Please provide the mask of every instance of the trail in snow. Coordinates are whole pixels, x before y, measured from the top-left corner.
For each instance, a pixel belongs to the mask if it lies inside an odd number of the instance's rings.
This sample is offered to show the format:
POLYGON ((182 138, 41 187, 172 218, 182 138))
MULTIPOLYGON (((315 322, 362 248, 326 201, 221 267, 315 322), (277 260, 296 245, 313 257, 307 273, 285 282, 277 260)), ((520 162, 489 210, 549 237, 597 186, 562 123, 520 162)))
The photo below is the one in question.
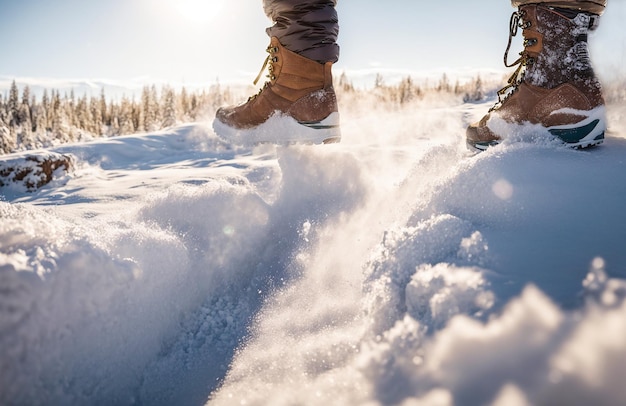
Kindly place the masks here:
POLYGON ((626 112, 623 105, 610 107, 612 134, 602 148, 575 152, 546 139, 507 142, 471 159, 464 150, 462 135, 465 124, 484 111, 485 105, 459 105, 429 100, 400 110, 380 108, 375 115, 366 102, 345 103, 342 144, 329 146, 233 148, 218 141, 204 124, 186 125, 167 131, 57 148, 59 152, 75 154, 80 164, 74 174, 34 194, 4 189, 6 201, 0 207, 0 368, 8 373, 0 376, 0 403, 131 404, 261 404, 469 404, 617 404, 626 397, 619 378, 625 372, 626 346, 621 339, 626 332, 626 214, 622 208, 626 189, 626 112))

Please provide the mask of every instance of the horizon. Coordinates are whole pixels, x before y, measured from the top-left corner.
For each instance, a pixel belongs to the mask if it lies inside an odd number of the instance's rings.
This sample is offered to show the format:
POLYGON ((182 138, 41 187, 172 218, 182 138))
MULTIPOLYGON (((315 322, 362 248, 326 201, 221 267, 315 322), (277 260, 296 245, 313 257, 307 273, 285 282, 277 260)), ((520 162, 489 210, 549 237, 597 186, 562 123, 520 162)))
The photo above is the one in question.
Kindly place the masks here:
MULTIPOLYGON (((179 91, 184 87, 187 91, 196 91, 207 90, 214 86, 224 86, 234 89, 240 89, 244 91, 249 88, 256 87, 251 82, 241 81, 222 82, 219 78, 203 83, 175 83, 163 81, 146 82, 143 78, 124 80, 98 79, 88 78, 70 78, 66 79, 21 77, 13 78, 0 75, 0 95, 5 99, 14 80, 21 95, 26 85, 29 87, 30 93, 40 99, 44 90, 57 90, 63 92, 73 92, 78 96, 84 95, 98 97, 103 89, 108 98, 118 99, 123 96, 139 95, 144 87, 155 85, 160 93, 162 87, 171 87, 179 91)), ((436 85, 444 75, 453 83, 457 81, 463 85, 472 81, 479 75, 483 81, 498 86, 508 73, 504 70, 459 68, 443 70, 417 71, 411 71, 404 69, 390 69, 365 68, 358 70, 339 70, 333 75, 336 81, 344 74, 354 87, 359 90, 367 90, 373 88, 378 74, 383 77, 385 86, 395 86, 403 79, 410 76, 412 80, 421 86, 436 85)))

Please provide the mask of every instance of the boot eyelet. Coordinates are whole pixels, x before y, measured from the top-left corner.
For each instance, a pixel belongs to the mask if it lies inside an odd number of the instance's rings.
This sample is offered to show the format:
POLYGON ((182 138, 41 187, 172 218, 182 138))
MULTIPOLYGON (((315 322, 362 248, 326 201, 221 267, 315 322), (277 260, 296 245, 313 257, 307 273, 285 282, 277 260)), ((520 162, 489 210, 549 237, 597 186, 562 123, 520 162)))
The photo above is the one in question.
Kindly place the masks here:
POLYGON ((538 40, 533 38, 529 39, 526 39, 524 42, 524 47, 531 47, 537 44, 538 42, 538 40))
POLYGON ((278 63, 278 57, 273 57, 272 60, 272 62, 276 63, 277 61, 278 63))

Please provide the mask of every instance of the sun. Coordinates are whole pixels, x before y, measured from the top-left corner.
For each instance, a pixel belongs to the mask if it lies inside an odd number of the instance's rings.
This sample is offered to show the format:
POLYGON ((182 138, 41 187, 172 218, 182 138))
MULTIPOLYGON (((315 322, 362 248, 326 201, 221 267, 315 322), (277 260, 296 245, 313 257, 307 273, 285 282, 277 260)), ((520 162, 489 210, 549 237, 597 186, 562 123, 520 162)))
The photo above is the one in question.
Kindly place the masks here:
POLYGON ((223 1, 209 0, 176 0, 175 7, 179 14, 189 21, 202 23, 211 21, 218 15, 223 5, 223 1))

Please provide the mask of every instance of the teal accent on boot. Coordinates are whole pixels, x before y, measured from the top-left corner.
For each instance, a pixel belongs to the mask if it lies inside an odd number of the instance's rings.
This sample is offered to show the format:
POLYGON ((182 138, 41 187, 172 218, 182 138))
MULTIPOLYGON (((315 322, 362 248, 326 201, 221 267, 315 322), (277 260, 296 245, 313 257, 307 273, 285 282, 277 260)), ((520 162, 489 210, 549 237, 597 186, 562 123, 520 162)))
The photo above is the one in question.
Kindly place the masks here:
MULTIPOLYGON (((558 137, 566 143, 570 144, 574 144, 578 143, 586 137, 590 135, 599 123, 601 121, 597 119, 586 125, 579 127, 574 128, 554 129, 549 129, 549 132, 554 136, 558 137)), ((604 131, 603 133, 595 137, 594 136, 594 141, 604 140, 604 131)))

